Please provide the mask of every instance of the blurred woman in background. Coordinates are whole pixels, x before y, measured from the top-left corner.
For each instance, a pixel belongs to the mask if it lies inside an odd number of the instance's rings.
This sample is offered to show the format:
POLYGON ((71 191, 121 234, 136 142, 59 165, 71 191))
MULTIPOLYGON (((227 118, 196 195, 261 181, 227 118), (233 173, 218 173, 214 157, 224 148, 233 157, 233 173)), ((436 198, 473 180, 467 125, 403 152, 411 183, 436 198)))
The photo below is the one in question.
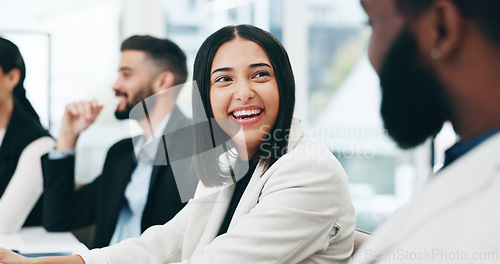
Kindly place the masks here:
POLYGON ((26 72, 24 61, 17 46, 8 40, 0 37, 0 217, 0 234, 19 231, 22 226, 41 225, 42 203, 38 202, 43 191, 43 184, 40 157, 53 147, 54 141, 40 123, 39 117, 26 97, 25 93, 24 82, 26 72))

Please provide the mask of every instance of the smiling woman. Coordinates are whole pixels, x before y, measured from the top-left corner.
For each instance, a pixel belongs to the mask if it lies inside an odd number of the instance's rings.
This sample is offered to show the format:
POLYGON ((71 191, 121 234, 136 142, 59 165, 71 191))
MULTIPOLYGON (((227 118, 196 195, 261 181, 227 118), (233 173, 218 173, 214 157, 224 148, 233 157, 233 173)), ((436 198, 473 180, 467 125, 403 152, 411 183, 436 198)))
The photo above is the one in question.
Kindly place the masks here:
MULTIPOLYGON (((249 158, 253 157, 258 152, 258 148, 262 141, 270 131, 276 120, 278 114, 279 98, 278 88, 273 69, 266 53, 256 42, 237 38, 222 45, 216 54, 212 66, 212 73, 210 94, 212 110, 216 119, 227 118, 242 126, 241 131, 232 138, 238 145, 245 144, 249 158)), ((223 130, 227 133, 228 129, 222 126, 223 130)))
MULTIPOLYGON (((206 117, 216 119, 219 124, 212 127, 213 133, 223 141, 228 141, 227 135, 231 135, 233 141, 248 149, 249 151, 239 151, 244 155, 243 159, 248 159, 262 157, 259 161, 265 171, 279 159, 282 155, 269 155, 269 153, 286 153, 287 141, 282 139, 287 138, 291 126, 295 103, 295 84, 294 77, 287 53, 279 41, 272 35, 253 26, 242 25, 224 27, 213 34, 206 40, 198 52, 195 62, 193 77, 199 88, 200 96, 203 103, 193 105, 194 113, 193 118, 195 123, 203 122, 206 117), (252 111, 261 111, 257 116, 252 116, 252 111), (224 121, 234 120, 238 125, 224 121)), ((221 173, 216 160, 207 160, 202 156, 194 159, 195 169, 199 169, 200 178, 207 185, 217 185, 221 183, 210 174, 200 172, 207 171, 221 173)), ((201 152, 206 131, 197 130, 195 140, 197 154, 201 152)))
MULTIPOLYGON (((97 249, 73 257, 15 261, 6 263, 84 263, 131 263, 347 263, 352 255, 355 225, 354 212, 347 185, 347 176, 339 163, 329 150, 306 135, 299 121, 292 121, 295 93, 294 79, 287 53, 279 42, 269 33, 249 25, 225 27, 211 35, 202 45, 195 60, 194 76, 202 103, 193 105, 196 154, 193 158, 195 171, 202 182, 198 187, 196 196, 170 221, 164 225, 149 228, 140 238, 127 240, 107 248, 97 249), (228 147, 214 148, 220 150, 207 156, 201 155, 207 142, 221 141, 225 147, 226 139, 232 142, 228 147), (234 149, 237 155, 231 160, 223 157, 234 149), (243 176, 236 181, 234 174, 243 176), (207 123, 211 126, 197 125, 207 123)), ((0 251, 0 263, 2 254, 6 254, 4 258, 16 258, 14 254, 0 251)))

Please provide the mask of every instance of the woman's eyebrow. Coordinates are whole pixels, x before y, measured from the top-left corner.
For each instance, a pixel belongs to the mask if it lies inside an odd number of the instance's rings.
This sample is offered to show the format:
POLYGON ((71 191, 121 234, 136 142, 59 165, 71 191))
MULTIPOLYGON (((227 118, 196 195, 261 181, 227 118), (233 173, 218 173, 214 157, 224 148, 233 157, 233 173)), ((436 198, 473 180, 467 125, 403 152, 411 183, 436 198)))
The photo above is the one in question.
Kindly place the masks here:
MULTIPOLYGON (((233 68, 229 67, 223 67, 221 68, 216 69, 210 74, 212 75, 217 72, 222 72, 233 71, 233 68)), ((248 68, 250 68, 263 67, 261 66, 272 68, 269 64, 265 63, 256 63, 248 66, 248 68)))
POLYGON ((231 71, 234 69, 230 67, 222 67, 224 68, 219 68, 214 70, 211 74, 212 75, 217 72, 226 71, 231 71))
POLYGON ((269 64, 265 63, 257 63, 249 65, 249 68, 254 68, 263 66, 267 67, 272 68, 269 64))

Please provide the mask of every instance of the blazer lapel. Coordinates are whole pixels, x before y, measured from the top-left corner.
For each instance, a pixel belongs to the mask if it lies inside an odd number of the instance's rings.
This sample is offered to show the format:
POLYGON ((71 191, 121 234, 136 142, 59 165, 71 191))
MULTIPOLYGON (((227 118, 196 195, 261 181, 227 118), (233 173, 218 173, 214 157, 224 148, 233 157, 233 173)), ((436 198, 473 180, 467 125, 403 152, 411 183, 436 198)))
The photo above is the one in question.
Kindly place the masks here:
MULTIPOLYGON (((189 123, 188 119, 185 117, 177 106, 175 106, 169 121, 163 133, 161 138, 155 139, 154 142, 158 144, 154 162, 153 170, 149 190, 150 192, 161 172, 163 168, 167 168, 164 166, 157 166, 160 165, 167 165, 171 155, 176 155, 175 152, 183 151, 185 149, 177 145, 185 143, 187 142, 178 142, 181 141, 186 141, 184 140, 180 140, 176 138, 172 138, 169 133, 181 128, 189 123), (167 149, 165 149, 165 144, 166 146, 167 149)), ((145 146, 146 149, 149 146, 145 146)))
POLYGON ((122 201, 121 201, 124 196, 124 193, 127 185, 131 178, 133 172, 136 166, 135 154, 133 150, 132 144, 130 141, 130 148, 123 152, 121 156, 115 158, 116 162, 113 164, 117 164, 116 168, 116 175, 120 175, 118 176, 119 182, 115 182, 119 188, 116 189, 119 191, 120 196, 116 195, 112 195, 112 197, 118 197, 120 201, 120 207, 122 201))
POLYGON ((253 174, 245 190, 235 211, 233 215, 232 219, 228 228, 228 231, 237 223, 240 217, 247 214, 254 208, 258 201, 260 193, 266 181, 264 177, 262 177, 263 167, 264 166, 258 165, 253 174))
MULTIPOLYGON (((172 116, 165 130, 165 142, 169 151, 169 159, 170 163, 188 158, 189 160, 193 155, 193 133, 192 122, 184 116, 178 107, 176 106, 172 112, 172 116)), ((163 151, 163 146, 161 146, 158 151, 163 151)))
POLYGON ((425 186, 420 192, 416 194, 412 201, 391 218, 374 234, 374 238, 365 246, 376 252, 385 252, 394 247, 403 240, 410 237, 418 232, 419 227, 432 220, 437 216, 456 203, 472 198, 482 188, 487 187, 494 178, 494 171, 500 163, 500 159, 496 151, 500 148, 500 134, 480 145, 457 161, 436 175, 434 179, 425 186))
POLYGON ((219 193, 211 211, 207 224, 201 237, 192 255, 194 256, 199 255, 202 253, 204 247, 212 242, 216 237, 225 216, 234 191, 235 185, 234 184, 222 189, 219 193))
MULTIPOLYGON (((202 254, 203 248, 215 239, 225 216, 235 188, 235 184, 231 184, 231 185, 222 189, 219 193, 215 202, 204 231, 195 249, 192 254, 192 256, 196 256, 202 254)), ((260 193, 266 181, 271 174, 266 172, 263 176, 263 166, 258 165, 255 170, 242 196, 233 216, 229 226, 228 231, 237 223, 240 217, 247 214, 254 208, 258 201, 260 193)), ((294 120, 292 124, 288 146, 290 150, 294 148, 300 139, 304 136, 304 132, 298 120, 294 120)), ((202 197, 210 192, 210 190, 204 190, 204 188, 199 188, 196 194, 202 197)))
MULTIPOLYGON (((231 222, 228 228, 228 231, 237 223, 240 217, 247 214, 254 208, 257 203, 262 189, 267 180, 271 174, 266 172, 267 173, 263 174, 264 170, 264 166, 258 165, 255 170, 249 183, 246 189, 243 194, 241 199, 236 209, 231 222)), ((288 139, 288 148, 291 152, 297 145, 300 140, 304 137, 304 132, 303 128, 298 119, 293 119, 292 122, 290 132, 288 139)))
POLYGON ((112 168, 114 168, 116 177, 113 178, 114 191, 109 193, 108 198, 109 210, 106 214, 111 218, 107 222, 108 228, 107 226, 106 230, 110 230, 107 234, 108 239, 110 240, 115 228, 119 214, 121 208, 123 203, 126 188, 133 172, 136 166, 135 156, 132 145, 132 141, 130 141, 130 148, 125 150, 120 156, 113 158, 114 164, 117 164, 112 168))

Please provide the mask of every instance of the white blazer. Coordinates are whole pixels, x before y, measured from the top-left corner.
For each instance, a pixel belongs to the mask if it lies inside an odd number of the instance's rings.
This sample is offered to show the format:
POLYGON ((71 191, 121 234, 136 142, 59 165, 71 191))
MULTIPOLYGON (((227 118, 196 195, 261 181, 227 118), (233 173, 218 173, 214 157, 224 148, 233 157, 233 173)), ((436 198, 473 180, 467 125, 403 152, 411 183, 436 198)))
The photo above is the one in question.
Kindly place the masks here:
POLYGON ((500 133, 481 144, 438 173, 433 178, 421 191, 415 195, 411 202, 389 220, 374 234, 373 238, 357 251, 353 263, 482 263, 500 263, 500 133))
POLYGON ((289 152, 284 155, 262 175, 262 166, 257 167, 236 209, 227 233, 216 237, 225 215, 234 190, 234 185, 225 188, 209 195, 191 200, 173 219, 164 225, 148 228, 140 238, 127 240, 113 246, 80 254, 87 264, 102 263, 137 264, 156 263, 212 263, 217 264, 252 263, 347 263, 352 254, 355 224, 354 212, 348 188, 348 180, 342 167, 329 150, 305 135, 302 126, 295 121, 292 125, 288 146, 289 152))

